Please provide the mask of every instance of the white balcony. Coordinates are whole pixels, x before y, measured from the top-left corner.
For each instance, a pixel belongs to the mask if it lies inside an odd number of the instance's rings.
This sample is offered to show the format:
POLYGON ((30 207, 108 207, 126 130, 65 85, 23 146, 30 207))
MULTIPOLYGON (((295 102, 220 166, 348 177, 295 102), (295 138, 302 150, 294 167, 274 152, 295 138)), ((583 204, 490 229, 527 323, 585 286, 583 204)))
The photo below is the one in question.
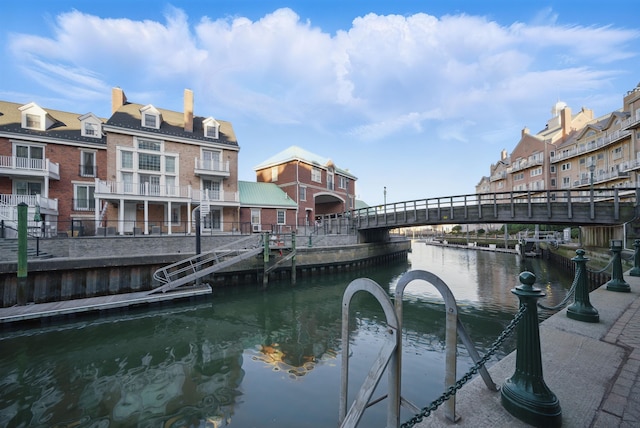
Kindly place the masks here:
POLYGON ((600 137, 594 142, 562 152, 556 152, 555 157, 551 159, 551 163, 556 163, 565 159, 566 159, 594 151, 630 136, 631 132, 628 130, 616 130, 610 134, 600 137))
POLYGON ((195 158, 195 165, 194 174, 200 176, 217 176, 228 177, 230 174, 230 166, 229 161, 224 162, 222 161, 207 160, 203 159, 195 158))
POLYGON ((192 190, 191 186, 178 186, 156 185, 149 183, 134 183, 98 180, 96 182, 95 195, 101 198, 118 197, 123 197, 127 199, 138 198, 158 199, 163 198, 187 199, 192 198, 192 190))
POLYGON ((213 204, 228 203, 234 205, 239 203, 239 196, 238 192, 232 192, 221 190, 211 190, 205 189, 203 190, 193 190, 193 195, 192 200, 198 202, 206 204, 213 204))
POLYGON ((51 179, 60 180, 60 173, 59 164, 52 162, 48 159, 34 159, 12 156, 0 156, 0 175, 19 176, 30 176, 47 177, 51 179))

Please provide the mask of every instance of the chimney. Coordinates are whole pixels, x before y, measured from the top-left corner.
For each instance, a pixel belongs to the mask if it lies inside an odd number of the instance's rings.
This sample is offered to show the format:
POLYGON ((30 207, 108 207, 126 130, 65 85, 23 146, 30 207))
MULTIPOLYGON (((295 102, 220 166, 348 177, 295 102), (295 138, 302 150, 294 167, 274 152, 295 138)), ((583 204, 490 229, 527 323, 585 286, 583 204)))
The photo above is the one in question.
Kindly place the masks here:
POLYGON ((530 131, 528 127, 524 127, 521 132, 521 137, 525 137, 523 136, 528 135, 530 134, 530 131))
POLYGON ((127 100, 125 95, 122 89, 118 87, 114 87, 112 90, 112 114, 113 114, 120 108, 126 104, 127 100))
POLYGON ((504 161, 507 157, 507 153, 506 149, 503 149, 501 152, 501 160, 504 161))
POLYGON ((194 100, 193 91, 189 89, 184 89, 184 128, 185 132, 193 132, 193 117, 194 100))
POLYGON ((566 107, 561 110, 560 114, 560 118, 562 133, 562 137, 564 140, 569 133, 570 132, 571 120, 572 115, 571 114, 571 109, 568 107, 566 107))

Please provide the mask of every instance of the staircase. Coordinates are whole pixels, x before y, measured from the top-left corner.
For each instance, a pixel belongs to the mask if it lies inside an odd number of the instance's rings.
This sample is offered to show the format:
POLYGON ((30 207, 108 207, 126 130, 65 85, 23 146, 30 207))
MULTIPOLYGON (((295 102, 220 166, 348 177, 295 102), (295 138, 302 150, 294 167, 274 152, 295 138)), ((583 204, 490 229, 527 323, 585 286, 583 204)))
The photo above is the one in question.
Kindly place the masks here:
POLYGON ((239 240, 232 244, 217 249, 207 253, 196 255, 159 269, 154 273, 153 278, 162 285, 150 291, 149 294, 161 292, 164 293, 178 287, 195 281, 200 278, 262 253, 263 249, 262 236, 257 236, 253 235, 239 240), (234 248, 228 248, 232 246, 233 244, 234 248))

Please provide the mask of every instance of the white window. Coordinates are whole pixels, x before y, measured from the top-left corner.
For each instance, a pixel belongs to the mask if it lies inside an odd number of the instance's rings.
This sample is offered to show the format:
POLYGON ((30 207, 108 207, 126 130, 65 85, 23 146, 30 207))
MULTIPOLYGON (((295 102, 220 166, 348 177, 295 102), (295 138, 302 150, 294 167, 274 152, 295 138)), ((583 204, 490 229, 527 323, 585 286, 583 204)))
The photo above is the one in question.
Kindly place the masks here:
POLYGON ((622 147, 616 147, 612 152, 612 159, 619 159, 622 157, 622 153, 623 153, 622 147))
POLYGON ((221 156, 221 151, 203 150, 202 155, 203 163, 202 168, 209 171, 216 171, 221 170, 220 162, 221 156))
POLYGON ((550 168, 550 173, 556 173, 556 167, 555 165, 551 165, 550 168))
POLYGON ((178 206, 172 206, 171 212, 170 215, 172 225, 180 225, 181 221, 180 211, 180 207, 178 206))
POLYGON ((165 186, 167 191, 167 195, 172 196, 176 196, 178 193, 177 188, 175 184, 176 182, 176 178, 172 176, 168 176, 166 177, 165 178, 165 186))
POLYGON ((42 182, 25 181, 19 180, 21 181, 14 180, 14 189, 13 193, 20 195, 29 195, 33 196, 35 195, 42 194, 42 182))
POLYGON ((299 197, 300 201, 306 201, 307 199, 307 188, 304 186, 300 186, 299 191, 299 197))
POLYGON ((175 157, 170 156, 166 156, 165 159, 165 172, 168 173, 175 173, 175 157))
POLYGON ((143 117, 143 126, 157 129, 157 124, 158 118, 156 115, 152 114, 144 114, 143 117))
POLYGON ((121 166, 122 168, 131 169, 133 168, 133 153, 128 151, 122 151, 121 154, 121 166))
POLYGON ((141 194, 148 195, 160 195, 160 176, 156 175, 152 175, 140 174, 139 179, 140 177, 140 190, 141 194))
POLYGON ((126 193, 133 193, 133 174, 131 173, 127 173, 123 172, 122 174, 123 192, 126 193))
POLYGON ((82 136, 91 136, 93 137, 98 136, 98 125, 94 123, 86 122, 84 123, 83 132, 82 136))
POLYGON ((206 138, 219 139, 219 129, 220 125, 214 118, 210 117, 202 121, 203 122, 204 134, 206 138))
POLYGON ((563 177, 563 186, 568 187, 570 183, 570 177, 563 177))
POLYGON ((149 128, 159 129, 160 127, 161 117, 159 111, 150 104, 140 109, 141 115, 141 126, 149 128))
POLYGON ((535 168, 530 171, 530 176, 533 177, 537 176, 542 175, 542 168, 540 167, 536 168, 535 168))
POLYGON ((203 189, 205 193, 206 199, 211 200, 220 200, 221 198, 220 182, 212 180, 203 180, 202 183, 203 189))
POLYGON ((334 183, 334 174, 329 172, 327 174, 327 189, 331 190, 335 190, 334 183))
POLYGON ((253 208, 252 210, 251 208, 251 223, 253 227, 252 229, 255 231, 260 231, 261 221, 261 210, 257 208, 253 208))
POLYGON ((561 165, 561 169, 562 171, 566 171, 571 169, 571 163, 565 163, 561 165))
POLYGON ((34 169, 42 170, 45 167, 44 146, 28 145, 18 144, 14 146, 17 168, 34 169))
POLYGON ((282 225, 286 224, 286 211, 284 210, 277 210, 277 223, 278 225, 282 225))
POLYGON ((26 128, 41 130, 42 128, 41 117, 40 115, 32 114, 26 114, 26 128))
POLYGON ((79 184, 74 184, 74 201, 73 206, 75 211, 93 211, 95 208, 95 200, 94 196, 95 186, 91 185, 79 184))
POLYGON ((278 167, 276 166, 271 168, 271 182, 277 182, 278 180, 278 167))
POLYGON ((318 168, 313 167, 311 173, 311 179, 312 181, 321 183, 321 170, 318 168))
POLYGON ((346 177, 340 176, 339 177, 339 187, 342 189, 346 189, 347 187, 347 181, 346 177))
POLYGON ((80 171, 80 175, 84 177, 94 177, 97 175, 96 166, 96 153, 92 151, 87 151, 83 150, 81 153, 80 171))

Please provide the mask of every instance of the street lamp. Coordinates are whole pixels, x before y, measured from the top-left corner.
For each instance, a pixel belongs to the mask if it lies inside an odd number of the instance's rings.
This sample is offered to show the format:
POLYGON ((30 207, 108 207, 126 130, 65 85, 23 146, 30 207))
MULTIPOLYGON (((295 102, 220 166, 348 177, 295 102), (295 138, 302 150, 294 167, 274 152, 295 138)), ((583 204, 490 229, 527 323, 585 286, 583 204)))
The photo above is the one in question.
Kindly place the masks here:
POLYGON ((383 191, 384 199, 384 204, 386 207, 386 197, 387 193, 386 186, 384 186, 384 193, 383 191))
POLYGON ((594 164, 592 160, 588 168, 590 172, 590 190, 593 195, 594 180, 594 178, 595 162, 594 164))

